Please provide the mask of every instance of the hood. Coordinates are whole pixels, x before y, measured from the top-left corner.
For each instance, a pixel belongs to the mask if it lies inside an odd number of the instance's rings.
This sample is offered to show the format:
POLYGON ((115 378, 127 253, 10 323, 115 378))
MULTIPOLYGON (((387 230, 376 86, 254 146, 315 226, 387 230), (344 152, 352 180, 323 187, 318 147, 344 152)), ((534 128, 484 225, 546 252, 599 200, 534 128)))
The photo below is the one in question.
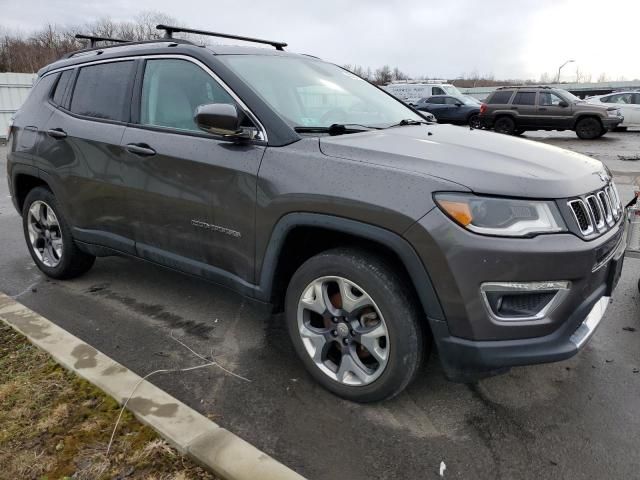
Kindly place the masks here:
POLYGON ((320 149, 325 155, 391 167, 445 179, 462 185, 477 193, 534 198, 556 199, 580 195, 603 187, 609 177, 602 163, 584 155, 538 142, 485 131, 447 125, 416 125, 338 136, 320 137, 320 149))

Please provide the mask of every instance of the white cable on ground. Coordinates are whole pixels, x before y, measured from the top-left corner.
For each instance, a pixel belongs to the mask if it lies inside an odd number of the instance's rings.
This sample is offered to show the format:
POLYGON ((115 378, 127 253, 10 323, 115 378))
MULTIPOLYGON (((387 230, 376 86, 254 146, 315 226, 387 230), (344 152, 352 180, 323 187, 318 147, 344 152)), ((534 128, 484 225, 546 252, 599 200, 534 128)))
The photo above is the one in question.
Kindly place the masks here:
POLYGON ((160 373, 168 373, 185 372, 212 366, 216 366, 226 373, 247 382, 251 382, 252 381, 223 367, 213 359, 210 360, 195 351, 187 345, 177 338, 173 336, 173 331, 170 331, 170 337, 181 345, 197 357, 209 363, 191 367, 176 369, 161 369, 151 372, 140 379, 136 384, 122 406, 112 432, 106 453, 107 458, 108 456, 118 427, 125 409, 128 403, 141 383, 145 380, 153 375, 160 373))

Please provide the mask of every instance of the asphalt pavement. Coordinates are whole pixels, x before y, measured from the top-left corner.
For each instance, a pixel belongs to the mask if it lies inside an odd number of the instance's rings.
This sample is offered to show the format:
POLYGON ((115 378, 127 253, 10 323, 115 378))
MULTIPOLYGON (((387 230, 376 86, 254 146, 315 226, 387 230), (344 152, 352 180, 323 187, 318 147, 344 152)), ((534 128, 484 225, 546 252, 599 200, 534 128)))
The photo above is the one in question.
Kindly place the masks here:
MULTIPOLYGON (((581 353, 570 360, 554 364, 518 368, 470 386, 445 381, 436 356, 432 355, 416 382, 396 399, 372 405, 360 405, 344 401, 323 390, 304 372, 288 340, 282 317, 229 291, 206 282, 125 257, 99 258, 91 272, 73 281, 49 281, 35 267, 24 244, 21 221, 10 202, 6 181, 6 147, 0 147, 0 289, 142 376, 159 368, 184 367, 204 363, 180 343, 205 356, 212 355, 222 367, 151 377, 151 382, 310 479, 437 479, 443 461, 445 479, 517 479, 564 478, 571 479, 640 478, 640 295, 638 291, 640 260, 627 259, 620 282, 599 331, 581 353)), ((527 133, 527 137, 583 152, 608 163, 624 196, 629 196, 640 175, 640 132, 610 133, 595 141, 579 141, 573 133, 527 133)))

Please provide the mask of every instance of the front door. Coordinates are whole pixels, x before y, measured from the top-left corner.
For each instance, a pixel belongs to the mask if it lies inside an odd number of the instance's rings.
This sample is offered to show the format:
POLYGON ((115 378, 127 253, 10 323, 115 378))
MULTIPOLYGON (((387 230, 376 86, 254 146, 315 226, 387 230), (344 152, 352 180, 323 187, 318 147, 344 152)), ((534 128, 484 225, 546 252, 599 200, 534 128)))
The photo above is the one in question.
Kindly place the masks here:
POLYGON ((137 85, 139 112, 134 119, 137 125, 126 128, 121 145, 128 151, 124 169, 129 186, 128 195, 138 256, 166 265, 207 276, 209 266, 222 275, 229 273, 247 281, 253 281, 254 238, 253 234, 257 171, 265 147, 251 144, 238 144, 218 140, 198 129, 194 121, 194 112, 199 105, 214 103, 234 103, 233 97, 204 69, 186 58, 147 59, 142 66, 137 85))
POLYGON ((560 96, 553 92, 549 91, 539 91, 538 94, 537 121, 540 127, 560 129, 558 128, 570 128, 571 120, 571 108, 560 96))

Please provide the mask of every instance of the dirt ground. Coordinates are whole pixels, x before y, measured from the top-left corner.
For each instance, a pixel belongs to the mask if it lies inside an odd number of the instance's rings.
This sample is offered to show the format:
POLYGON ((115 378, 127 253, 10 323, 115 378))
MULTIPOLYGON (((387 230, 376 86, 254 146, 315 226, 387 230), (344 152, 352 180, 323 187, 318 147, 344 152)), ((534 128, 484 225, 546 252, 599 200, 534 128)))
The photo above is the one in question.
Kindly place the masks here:
POLYGON ((106 455, 107 448, 120 408, 116 402, 88 383, 59 366, 45 353, 29 343, 23 336, 4 324, 0 324, 0 479, 37 479, 41 480, 76 479, 150 479, 165 480, 207 479, 216 480, 215 476, 205 471, 177 453, 151 429, 139 423, 129 412, 125 412, 119 425, 110 453, 106 455))

